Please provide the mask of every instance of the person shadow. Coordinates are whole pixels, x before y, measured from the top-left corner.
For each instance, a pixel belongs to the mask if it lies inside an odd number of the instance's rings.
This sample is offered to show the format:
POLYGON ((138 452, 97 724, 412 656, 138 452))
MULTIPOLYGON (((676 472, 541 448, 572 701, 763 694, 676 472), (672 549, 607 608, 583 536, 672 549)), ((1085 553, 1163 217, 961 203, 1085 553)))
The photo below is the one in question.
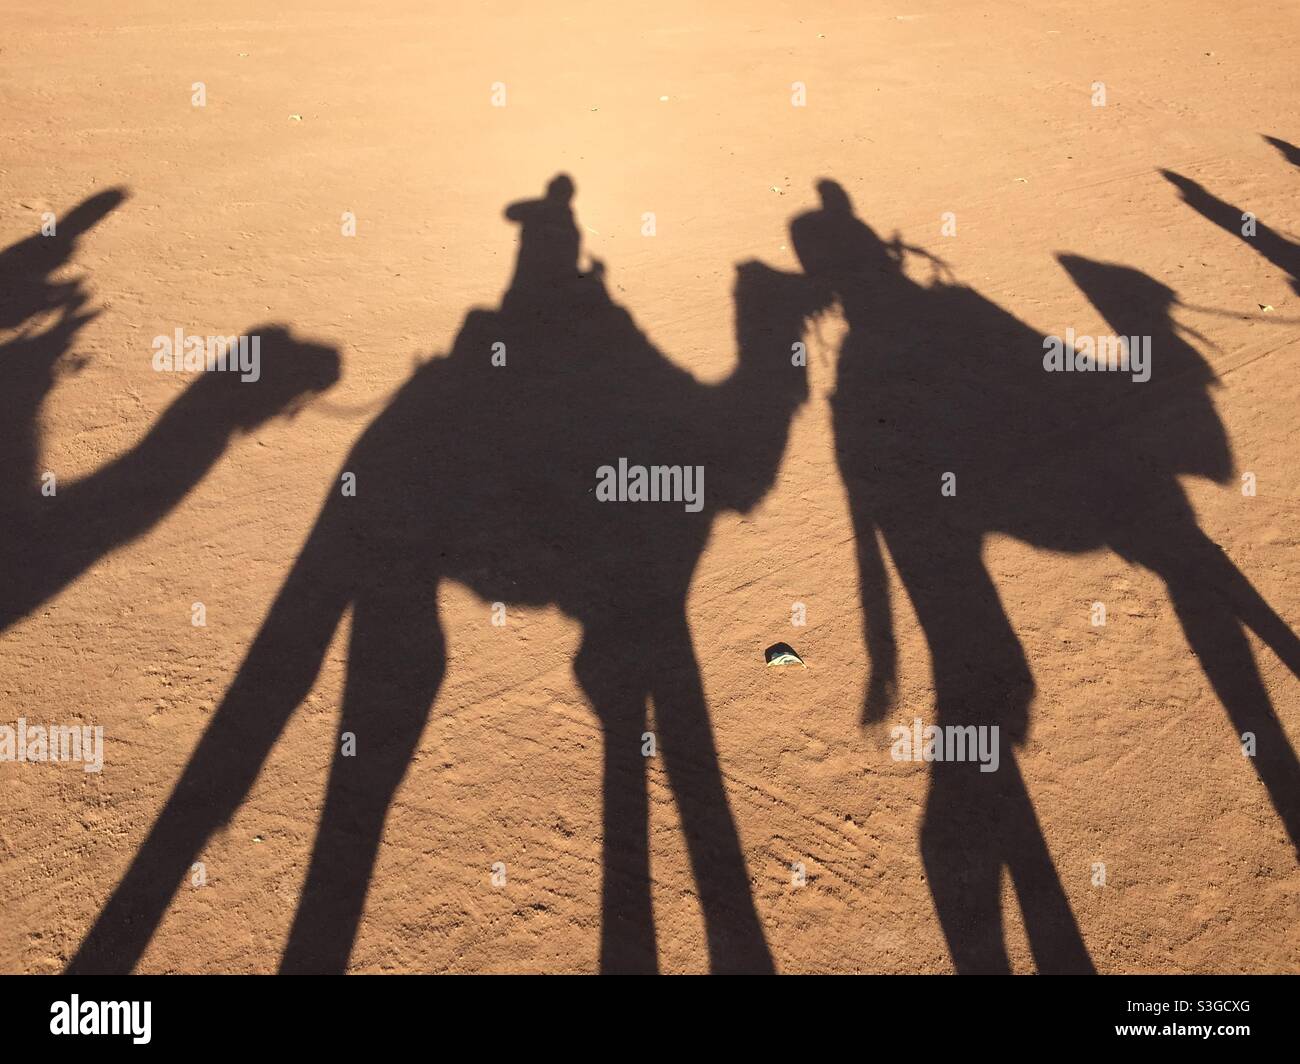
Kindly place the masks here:
POLYGON ((600 722, 604 739, 600 967, 606 972, 655 971, 658 965, 651 897, 645 743, 648 704, 653 703, 656 744, 677 804, 705 925, 709 963, 714 971, 770 972, 774 965, 754 905, 741 842, 731 815, 685 611, 691 576, 719 512, 753 510, 774 482, 795 410, 807 399, 806 370, 791 357, 809 316, 826 307, 827 297, 806 279, 750 261, 737 265, 734 290, 738 365, 726 381, 706 386, 662 355, 606 288, 601 264, 581 271, 571 178, 559 174, 542 197, 506 208, 521 230, 515 274, 498 308, 469 310, 448 355, 420 365, 358 440, 330 488, 320 514, 236 676, 155 823, 68 967, 71 972, 127 971, 139 960, 190 864, 243 800, 292 713, 310 690, 343 613, 353 611, 339 733, 355 737, 355 756, 334 757, 315 842, 280 967, 285 972, 340 972, 348 965, 389 806, 411 760, 443 679, 447 652, 436 599, 440 581, 457 580, 487 602, 557 606, 582 626, 573 672, 600 722), (635 466, 676 468, 658 481, 659 501, 638 501, 635 466), (628 467, 626 490, 609 497, 622 459, 628 467))
POLYGON ((820 206, 791 222, 792 243, 807 274, 837 294, 847 324, 831 406, 837 453, 855 536, 869 669, 862 723, 884 719, 896 700, 898 657, 882 546, 886 548, 930 646, 936 726, 985 729, 998 737, 1000 762, 993 772, 973 760, 934 760, 919 842, 933 900, 957 972, 1009 972, 1000 905, 1001 869, 1008 869, 1038 971, 1089 973, 1095 969, 1051 857, 1013 750, 1025 741, 1036 681, 982 556, 989 535, 1008 535, 1041 549, 1075 553, 1108 547, 1162 577, 1193 649, 1237 730, 1256 732, 1261 750, 1254 763, 1294 843, 1298 835, 1296 760, 1269 704, 1242 628, 1253 628, 1295 672, 1300 665, 1300 642, 1202 530, 1175 475, 1188 472, 1225 483, 1232 471, 1228 440, 1207 393, 1213 374, 1169 316, 1175 293, 1135 270, 1062 255, 1061 263, 1119 336, 1129 337, 1133 367, 1150 336, 1149 380, 1127 372, 1045 372, 1045 359, 1055 344, 1072 366, 1076 352, 1066 338, 1044 336, 969 287, 954 282, 942 261, 895 238, 888 243, 857 216, 842 185, 823 180, 820 206), (930 265, 929 281, 914 280, 905 267, 912 253, 930 265))
POLYGON ((205 373, 174 401, 137 445, 89 474, 66 482, 42 463, 41 408, 61 377, 85 365, 71 354, 80 331, 96 317, 84 278, 56 279, 71 262, 80 238, 128 198, 125 189, 111 188, 90 197, 55 222, 51 235, 35 235, 0 251, 0 327, 15 333, 0 346, 0 366, 7 382, 0 394, 0 560, 7 579, 0 591, 0 632, 31 614, 108 553, 147 532, 171 511, 217 462, 236 433, 250 431, 274 415, 291 412, 338 380, 339 357, 332 348, 299 341, 282 325, 257 326, 263 372, 258 381, 242 381, 236 372, 205 373))

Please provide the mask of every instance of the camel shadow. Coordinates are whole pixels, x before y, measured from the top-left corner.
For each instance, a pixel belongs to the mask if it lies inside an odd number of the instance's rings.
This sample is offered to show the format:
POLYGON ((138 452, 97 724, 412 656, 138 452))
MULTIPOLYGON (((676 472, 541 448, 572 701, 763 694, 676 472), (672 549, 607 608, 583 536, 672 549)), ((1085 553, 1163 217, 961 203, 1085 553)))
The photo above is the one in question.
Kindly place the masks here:
POLYGON ((6 384, 0 392, 0 517, 6 532, 0 540, 0 565, 7 576, 0 594, 0 633, 32 613, 108 553, 144 534, 171 511, 217 462, 236 433, 249 431, 273 416, 293 409, 337 380, 340 359, 333 349, 298 341, 282 326, 255 327, 263 371, 255 383, 228 372, 205 373, 175 400, 136 446, 82 478, 65 482, 42 464, 41 408, 62 375, 81 368, 72 351, 80 331, 97 316, 83 278, 54 279, 71 262, 80 237, 126 200, 125 190, 110 189, 90 197, 56 221, 51 235, 35 235, 0 252, 0 327, 17 333, 0 347, 0 365, 6 384))
POLYGON ((685 611, 692 574, 720 511, 751 511, 774 483, 793 415, 807 396, 806 371, 791 358, 807 317, 826 305, 810 281, 751 262, 738 265, 734 296, 739 365, 723 383, 707 387, 663 356, 605 289, 602 266, 580 271, 572 183, 561 174, 540 199, 513 204, 506 216, 522 226, 515 275, 498 308, 470 310, 449 353, 418 368, 352 449, 245 660, 159 817, 71 963, 70 971, 126 971, 138 962, 187 869, 212 833, 233 816, 294 710, 310 690, 344 611, 352 614, 340 732, 356 736, 356 756, 334 758, 310 864, 281 964, 283 971, 338 972, 348 964, 390 802, 407 769, 443 679, 446 649, 437 607, 438 583, 455 579, 489 602, 557 606, 583 627, 574 672, 603 730, 603 863, 600 965, 604 971, 654 971, 657 959, 650 886, 646 765, 642 750, 649 701, 653 701, 658 746, 678 808, 705 923, 710 965, 717 971, 768 972, 773 965, 751 896, 744 855, 727 799, 685 611))
POLYGON ((1300 642, 1220 549, 1201 530, 1176 475, 1187 473, 1226 483, 1233 471, 1227 436, 1208 396, 1213 374, 1170 317, 1173 291, 1133 269, 1062 255, 1060 262, 1124 344, 1094 338, 1046 337, 973 290, 943 277, 938 260, 897 240, 887 244, 855 214, 843 188, 829 180, 821 183, 822 207, 795 218, 790 233, 804 270, 838 294, 847 324, 832 407, 837 452, 856 537, 866 647, 871 660, 863 722, 882 719, 893 703, 898 668, 882 543, 917 614, 931 653, 937 727, 986 729, 1000 745, 1000 763, 994 772, 973 760, 934 760, 920 844, 937 913, 958 972, 1008 972, 999 898, 1001 870, 1009 870, 1037 968, 1043 972, 1092 972, 1093 965, 1048 849, 1013 751, 1025 738, 1036 684, 983 557, 986 538, 998 533, 1053 552, 1084 552, 1108 547, 1163 578, 1187 639, 1237 731, 1255 733, 1260 750, 1253 763, 1294 845, 1300 838, 1300 771, 1252 659, 1244 628, 1252 628, 1292 670, 1300 673, 1300 642), (912 280, 903 267, 910 251, 930 258, 936 267, 928 284, 912 280), (1103 358, 1111 370, 1087 372, 1103 358))
MULTIPOLYGON (((1300 244, 1248 216, 1246 212, 1215 196, 1193 179, 1169 170, 1161 170, 1161 175, 1179 190, 1184 201, 1205 218, 1225 231, 1251 245, 1260 255, 1286 273, 1294 291, 1300 294, 1300 244)), ((1300 148, 1278 138, 1263 136, 1291 165, 1300 166, 1300 148)))

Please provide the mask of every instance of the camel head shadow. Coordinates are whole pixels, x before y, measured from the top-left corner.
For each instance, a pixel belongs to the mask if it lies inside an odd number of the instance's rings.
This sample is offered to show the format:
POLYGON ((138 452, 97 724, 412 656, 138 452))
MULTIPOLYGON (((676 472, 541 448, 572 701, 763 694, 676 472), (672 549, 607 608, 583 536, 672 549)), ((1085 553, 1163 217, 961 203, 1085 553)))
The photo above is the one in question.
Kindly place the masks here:
MULTIPOLYGON (((0 367, 7 385, 0 393, 0 512, 9 530, 2 549, 13 553, 12 577, 0 594, 0 631, 29 614, 106 554, 145 533, 181 501, 222 456, 233 437, 252 430, 278 415, 291 415, 339 379, 338 351, 295 335, 283 325, 270 324, 250 330, 252 336, 207 338, 209 346, 186 365, 183 359, 167 367, 194 370, 194 378, 134 446, 82 477, 65 479, 47 468, 42 437, 42 408, 61 377, 84 366, 88 359, 73 352, 81 330, 97 316, 84 279, 56 280, 56 273, 71 265, 80 238, 128 198, 123 189, 109 189, 88 198, 57 221, 49 235, 31 236, 0 253, 0 321, 17 333, 0 346, 0 367), (231 372, 234 355, 225 351, 228 341, 240 341, 249 372, 231 372)), ((147 365, 148 351, 139 351, 140 360, 147 365)))

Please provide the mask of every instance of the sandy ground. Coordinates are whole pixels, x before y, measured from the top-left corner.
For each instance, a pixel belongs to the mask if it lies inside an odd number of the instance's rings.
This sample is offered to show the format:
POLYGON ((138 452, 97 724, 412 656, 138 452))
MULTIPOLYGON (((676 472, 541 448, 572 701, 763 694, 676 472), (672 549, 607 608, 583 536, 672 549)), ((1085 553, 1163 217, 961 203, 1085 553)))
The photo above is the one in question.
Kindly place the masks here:
MULTIPOLYGON (((122 2, 108 7, 2 2, 0 40, 0 244, 9 248, 95 192, 121 185, 130 197, 86 231, 55 279, 81 277, 99 315, 79 329, 41 406, 38 465, 69 483, 134 448, 192 379, 151 369, 155 334, 239 332, 272 321, 342 353, 342 379, 320 400, 235 437, 198 484, 139 536, 94 560, 0 635, 0 720, 102 725, 105 768, 0 763, 0 970, 55 973, 66 966, 131 861, 235 676, 350 447, 419 361, 447 352, 469 308, 495 306, 509 281, 519 233, 501 211, 567 171, 586 254, 604 261, 609 291, 664 354, 706 383, 733 371, 732 267, 749 257, 797 271, 787 222, 815 205, 817 178, 837 179, 869 225, 945 257, 956 278, 1042 333, 1111 331, 1054 256, 1067 252, 1140 270, 1178 292, 1177 320, 1196 329, 1234 457, 1230 479, 1183 478, 1198 520, 1284 621, 1300 624, 1297 535, 1300 302, 1292 285, 1300 220, 1300 169, 1261 135, 1300 142, 1300 14, 1279 3, 955 2, 912 8, 877 3, 427 4, 122 2), (1160 170, 1176 171, 1283 237, 1290 267, 1193 210, 1160 170)), ((784 972, 944 972, 953 968, 917 846, 930 766, 890 759, 889 726, 930 717, 934 694, 927 641, 890 566, 900 665, 898 700, 881 725, 859 726, 868 668, 852 528, 830 421, 841 319, 832 313, 809 336, 810 401, 797 412, 777 479, 756 509, 719 516, 691 582, 687 613, 755 907, 776 968, 784 972), (765 669, 762 650, 783 639, 804 655, 808 670, 765 669), (806 604, 807 626, 791 626, 792 603, 806 604)), ((1105 549, 1064 554, 993 534, 983 555, 1038 684, 1020 764, 1063 890, 1100 972, 1300 971, 1300 887, 1294 846, 1183 633, 1162 580, 1105 549), (1092 602, 1108 604, 1107 626, 1090 625, 1092 602)), ((446 680, 388 817, 348 969, 361 972, 596 971, 601 925, 601 728, 571 670, 581 631, 559 608, 510 604, 505 627, 490 624, 490 604, 459 582, 438 592, 449 652, 446 680)), ((345 623, 244 803, 201 850, 207 884, 181 883, 137 967, 150 973, 275 971, 304 881, 334 749, 347 652, 345 623)), ((654 916, 663 971, 708 970, 702 907, 661 757, 648 759, 654 916)), ((1257 668, 1293 747, 1300 743, 1300 679, 1252 633, 1257 668)), ((1002 902, 1012 969, 1036 969, 1011 882, 1003 873, 1002 902)), ((30 551, 10 542, 8 567, 30 565, 30 551)))

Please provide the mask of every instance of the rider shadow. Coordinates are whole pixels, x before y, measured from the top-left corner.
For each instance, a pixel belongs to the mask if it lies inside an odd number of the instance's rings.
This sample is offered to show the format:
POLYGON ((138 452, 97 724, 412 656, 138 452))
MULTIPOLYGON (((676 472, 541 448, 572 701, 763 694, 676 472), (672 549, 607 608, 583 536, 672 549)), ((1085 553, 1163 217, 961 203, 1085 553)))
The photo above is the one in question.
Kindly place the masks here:
POLYGON ((436 598, 440 580, 455 579, 489 602, 557 606, 583 626, 574 671, 603 727, 603 864, 600 966, 608 972, 657 969, 649 860, 646 769, 642 749, 648 702, 653 702, 658 746, 681 817, 714 970, 764 972, 773 966, 754 906, 742 847, 728 804, 685 612, 692 574, 719 511, 750 511, 773 485, 794 413, 807 396, 805 370, 791 361, 808 315, 821 308, 809 281, 750 262, 739 265, 734 293, 739 363, 729 380, 707 387, 664 357, 606 292, 601 268, 580 272, 570 180, 560 175, 542 198, 510 206, 506 216, 522 225, 517 271, 498 309, 469 311, 449 355, 420 366, 354 446, 243 664, 161 813, 69 967, 74 971, 126 971, 138 961, 185 873, 208 839, 237 810, 290 717, 311 688, 341 618, 351 609, 351 633, 339 731, 356 737, 356 755, 334 758, 315 845, 281 964, 284 971, 338 972, 348 964, 390 801, 406 771, 443 678, 446 654, 436 598), (625 501, 609 500, 602 467, 618 468, 626 465, 670 467, 654 486, 662 501, 641 501, 630 470, 625 501))
POLYGON ((55 274, 71 263, 79 238, 127 199, 125 190, 109 189, 85 200, 56 222, 52 235, 30 237, 0 252, 0 326, 18 333, 0 347, 0 367, 6 384, 0 391, 0 518, 6 531, 0 541, 0 568, 6 575, 0 594, 0 632, 28 616, 108 553, 147 532, 176 506, 221 457, 234 434, 249 431, 274 415, 289 411, 338 379, 339 358, 334 350, 297 341, 281 326, 262 326, 251 331, 260 338, 261 378, 251 383, 230 372, 204 373, 163 414, 135 447, 77 481, 49 480, 42 465, 41 408, 61 375, 81 369, 71 353, 80 330, 97 316, 82 278, 55 281, 55 274))
MULTIPOLYGON (((893 703, 898 665, 881 543, 885 544, 931 649, 937 726, 999 728, 1000 766, 985 773, 976 761, 934 760, 920 844, 937 912, 958 972, 1008 972, 999 896, 1002 867, 1009 870, 1038 971, 1091 972, 1093 967, 1013 754, 1027 731, 1035 680, 981 553, 988 536, 1003 533, 1042 549, 1075 553, 1108 547, 1163 577, 1188 640, 1236 728, 1260 737, 1256 768, 1293 842, 1299 837, 1297 762, 1268 700, 1243 631, 1251 626, 1294 671, 1300 670, 1300 642, 1199 526, 1176 476, 1185 472, 1225 482, 1233 471, 1227 438, 1208 395, 1212 373, 1169 316, 1175 293, 1135 270, 1064 255, 1061 262, 1125 344, 1129 370, 1046 372, 1052 341, 971 289, 939 278, 918 284, 904 270, 905 245, 884 242, 856 216, 842 187, 822 182, 822 207, 792 222, 792 240, 806 272, 838 294, 847 324, 832 406, 838 458, 856 535, 865 638, 871 665, 863 721, 882 719, 893 703)), ((1058 337, 1061 366, 1085 351, 1058 337)))

